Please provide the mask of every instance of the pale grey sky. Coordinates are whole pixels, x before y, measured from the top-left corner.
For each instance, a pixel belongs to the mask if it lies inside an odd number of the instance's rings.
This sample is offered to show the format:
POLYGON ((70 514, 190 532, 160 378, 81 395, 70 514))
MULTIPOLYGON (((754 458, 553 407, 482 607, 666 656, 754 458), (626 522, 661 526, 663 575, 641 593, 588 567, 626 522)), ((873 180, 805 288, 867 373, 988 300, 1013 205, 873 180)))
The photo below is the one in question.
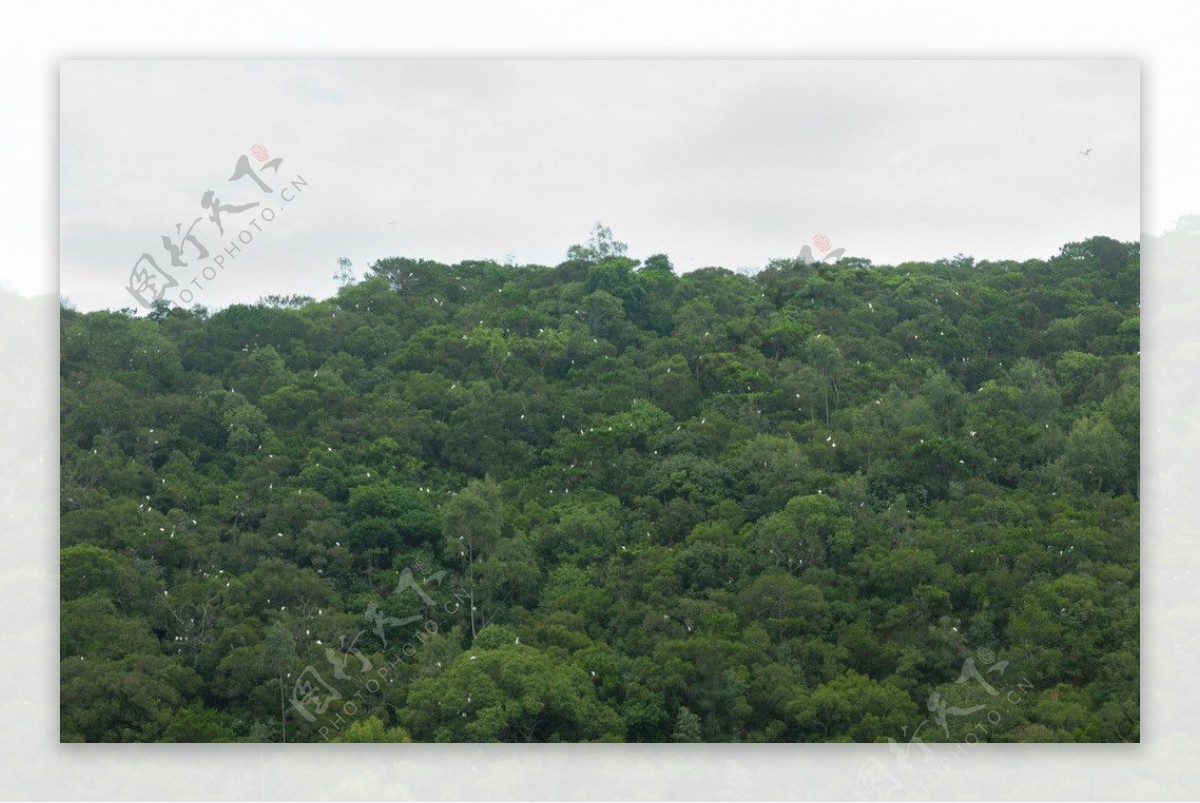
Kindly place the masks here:
POLYGON ((181 283, 167 298, 190 286, 193 302, 215 308, 273 293, 331 294, 337 257, 351 257, 357 274, 380 257, 411 256, 447 262, 513 256, 520 263, 555 264, 602 219, 637 258, 666 252, 678 268, 761 266, 774 257, 793 256, 820 233, 848 254, 886 263, 968 254, 980 259, 1046 257, 1066 242, 1102 234, 1130 241, 1139 237, 1139 67, 1135 61, 472 61, 67 61, 61 67, 61 292, 82 309, 135 306, 125 287, 134 264, 145 251, 181 283), (260 210, 225 214, 222 238, 200 202, 210 188, 224 204, 268 203, 278 214, 210 281, 201 270, 260 210), (239 155, 262 169, 249 150, 257 143, 283 162, 260 176, 277 191, 266 196, 247 178, 229 182, 239 155), (173 268, 160 239, 204 216, 192 231, 211 253, 205 261, 188 245, 180 256, 189 266, 173 268), (298 175, 308 184, 283 203, 278 192, 298 175))

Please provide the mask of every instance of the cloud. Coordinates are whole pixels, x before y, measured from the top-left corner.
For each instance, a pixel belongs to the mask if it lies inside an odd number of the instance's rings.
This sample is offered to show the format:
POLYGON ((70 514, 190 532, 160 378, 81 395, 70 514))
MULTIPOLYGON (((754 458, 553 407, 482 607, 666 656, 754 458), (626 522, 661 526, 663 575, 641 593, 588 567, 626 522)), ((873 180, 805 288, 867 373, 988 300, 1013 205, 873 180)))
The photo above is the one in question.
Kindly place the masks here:
POLYGON ((271 293, 330 294, 336 257, 349 255, 360 269, 382 256, 405 255, 449 261, 514 255, 522 262, 554 264, 601 219, 640 257, 665 251, 680 268, 754 265, 795 253, 818 232, 852 254, 883 262, 940 258, 964 251, 982 259, 1046 256, 1069 240, 1100 234, 1133 240, 1139 233, 1138 67, 1129 61, 910 62, 730 61, 78 61, 61 68, 61 290, 83 308, 129 306, 123 284, 140 253, 158 249, 161 236, 205 213, 199 199, 210 188, 229 203, 276 202, 278 220, 242 253, 238 273, 220 276, 195 301, 214 307, 271 293), (285 207, 246 180, 229 183, 237 158, 257 142, 282 159, 279 180, 301 176, 310 183, 300 200, 285 207))

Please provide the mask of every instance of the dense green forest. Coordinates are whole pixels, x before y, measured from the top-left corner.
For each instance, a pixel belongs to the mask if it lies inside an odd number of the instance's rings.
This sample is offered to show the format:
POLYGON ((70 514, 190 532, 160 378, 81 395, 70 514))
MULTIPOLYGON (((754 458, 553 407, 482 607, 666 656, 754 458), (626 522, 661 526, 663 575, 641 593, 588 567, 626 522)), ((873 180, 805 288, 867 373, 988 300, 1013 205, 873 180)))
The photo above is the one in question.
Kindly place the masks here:
POLYGON ((664 254, 638 261, 600 235, 555 267, 384 258, 327 300, 280 296, 216 311, 157 307, 150 313, 61 311, 61 738, 65 741, 1016 741, 1136 741, 1139 737, 1139 246, 1099 237, 1065 246, 1050 260, 978 263, 967 257, 883 267, 864 260, 776 260, 753 276, 713 267, 678 275, 664 254))

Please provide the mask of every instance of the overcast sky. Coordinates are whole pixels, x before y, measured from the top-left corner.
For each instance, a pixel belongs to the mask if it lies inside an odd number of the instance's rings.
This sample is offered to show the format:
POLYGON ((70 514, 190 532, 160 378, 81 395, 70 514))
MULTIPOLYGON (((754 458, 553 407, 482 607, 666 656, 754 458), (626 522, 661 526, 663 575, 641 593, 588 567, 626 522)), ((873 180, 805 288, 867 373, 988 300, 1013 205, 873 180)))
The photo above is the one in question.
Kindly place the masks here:
POLYGON ((350 257, 358 274, 379 257, 410 256, 449 262, 512 256, 519 263, 556 264, 602 220, 637 258, 665 252, 682 272, 704 266, 745 267, 796 254, 818 234, 849 254, 884 264, 968 254, 980 259, 1048 257, 1066 242, 1101 234, 1132 241, 1139 237, 1139 68, 1135 61, 71 61, 61 68, 61 290, 79 309, 134 307, 125 284, 143 252, 180 283, 166 297, 191 287, 192 302, 215 308, 278 292, 330 296, 337 257, 350 257), (200 218, 192 232, 211 254, 206 261, 190 243, 179 254, 186 267, 174 267, 160 240, 200 218), (225 205, 261 204, 243 212, 222 213, 223 237, 200 203, 208 189, 225 205), (211 281, 201 271, 244 230, 252 236, 211 281), (248 176, 229 182, 240 156, 274 193, 266 194, 248 176))

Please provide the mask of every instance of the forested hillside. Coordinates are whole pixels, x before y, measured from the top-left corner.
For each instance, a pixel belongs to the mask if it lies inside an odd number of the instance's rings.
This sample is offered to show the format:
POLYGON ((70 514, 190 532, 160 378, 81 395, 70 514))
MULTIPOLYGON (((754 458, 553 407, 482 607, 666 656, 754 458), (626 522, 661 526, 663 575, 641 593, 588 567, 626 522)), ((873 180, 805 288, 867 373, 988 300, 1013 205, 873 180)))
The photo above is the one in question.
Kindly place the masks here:
POLYGON ((1044 261, 976 263, 968 258, 895 266, 779 260, 751 277, 712 267, 677 276, 665 255, 638 261, 606 249, 576 247, 558 267, 384 259, 328 301, 283 296, 219 311, 61 312, 61 738, 66 741, 910 741, 1129 741, 1138 739, 1139 246, 1095 237, 1044 261))

